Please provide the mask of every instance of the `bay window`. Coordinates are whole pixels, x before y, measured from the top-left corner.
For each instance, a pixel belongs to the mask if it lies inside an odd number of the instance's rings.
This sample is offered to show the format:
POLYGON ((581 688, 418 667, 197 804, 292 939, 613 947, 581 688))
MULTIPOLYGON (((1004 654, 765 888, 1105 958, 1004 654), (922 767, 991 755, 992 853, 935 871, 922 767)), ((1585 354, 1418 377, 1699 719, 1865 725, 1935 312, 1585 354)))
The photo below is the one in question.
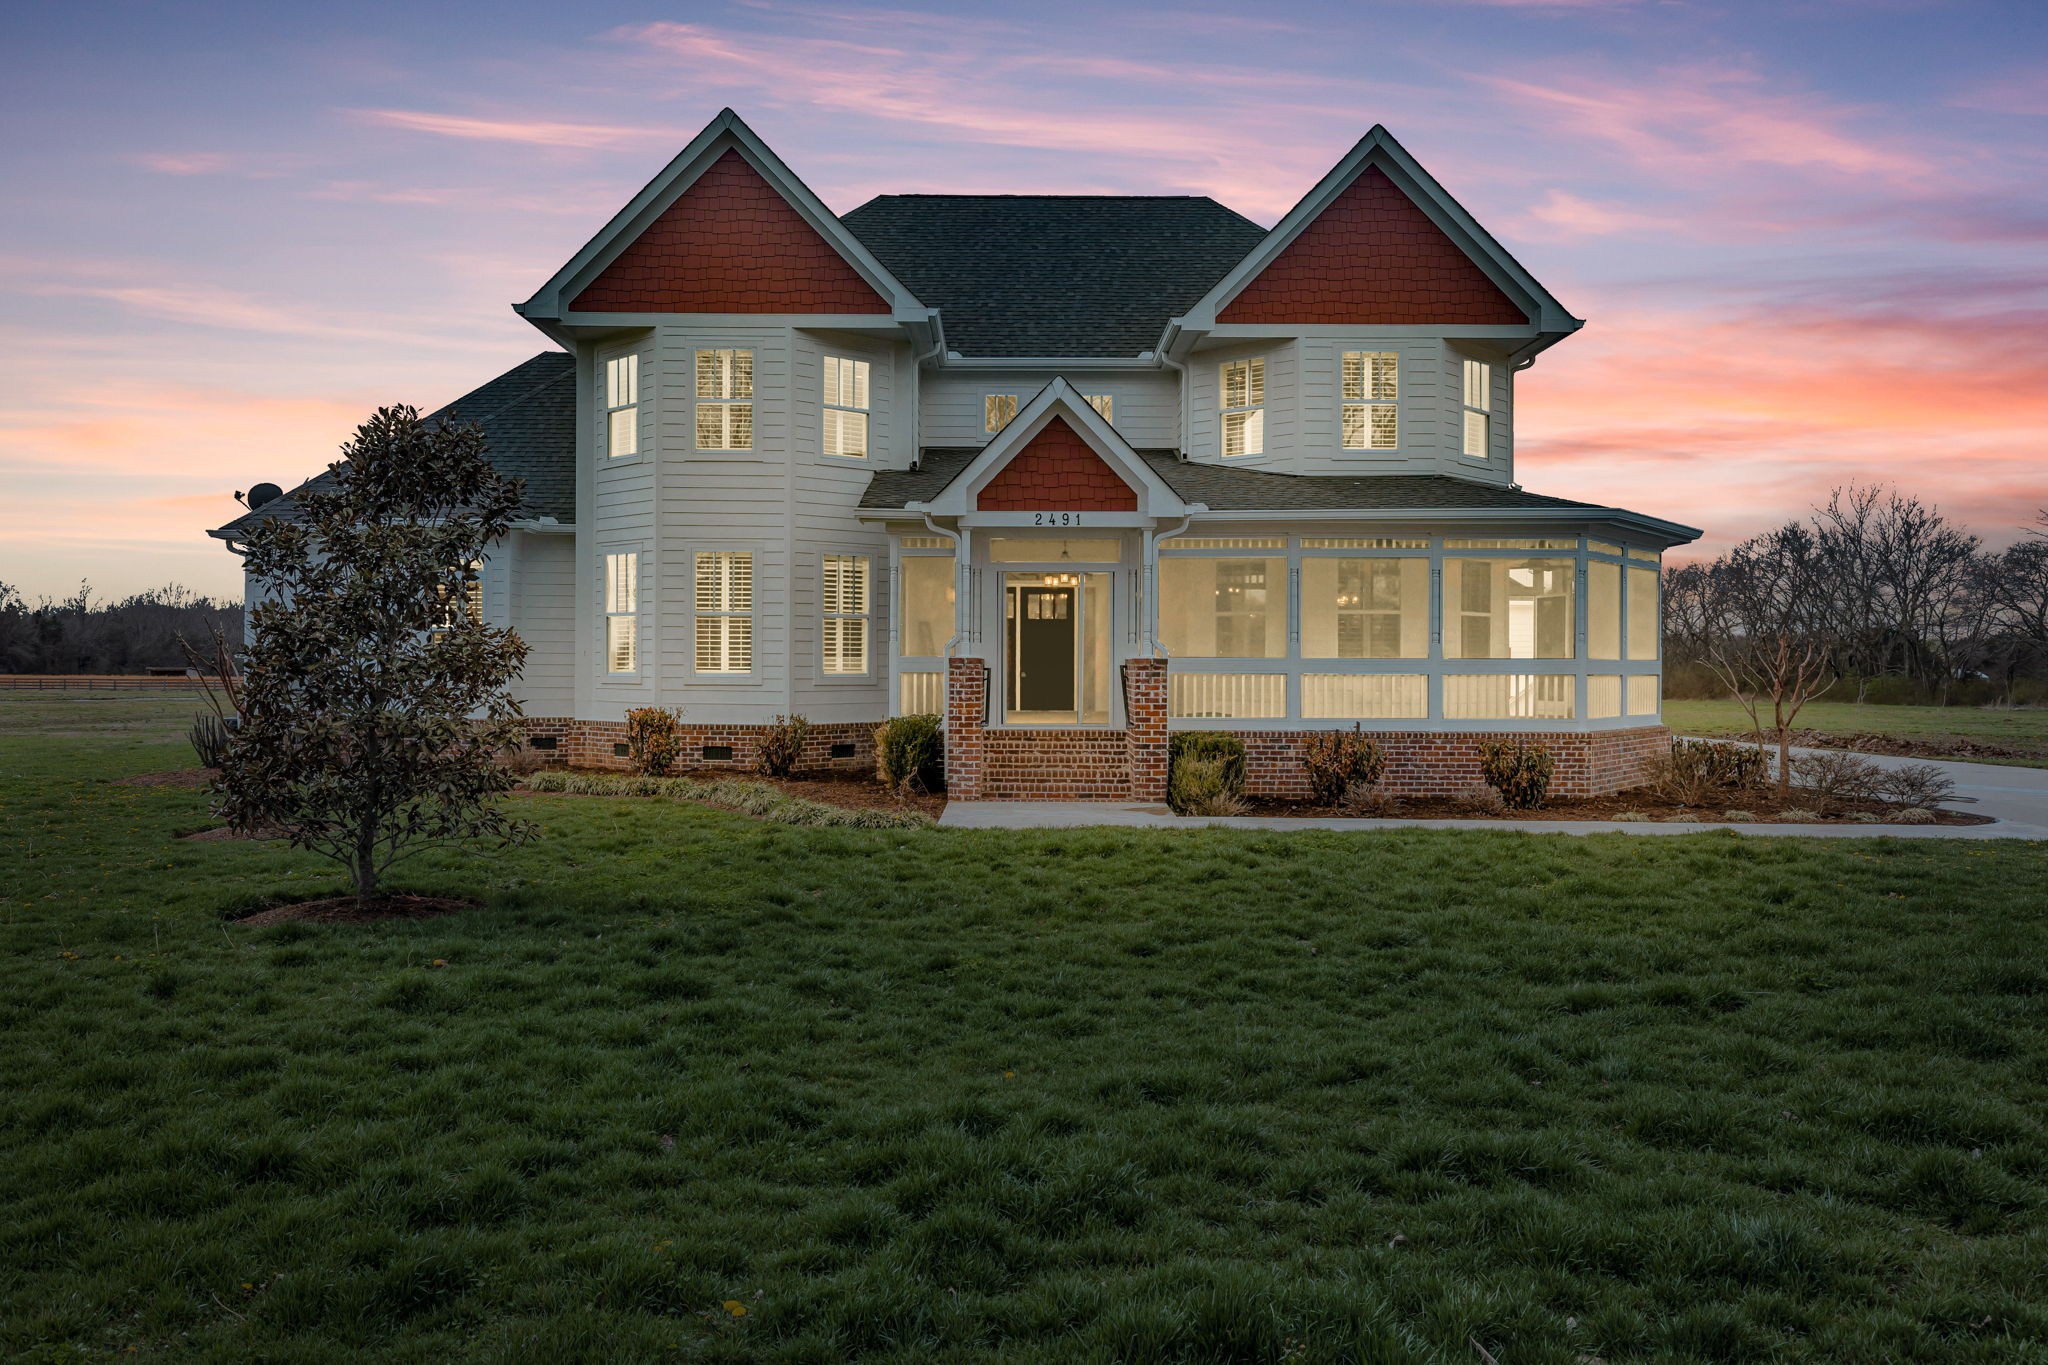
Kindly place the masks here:
POLYGON ((1398 449, 1398 354, 1379 352, 1345 352, 1341 358, 1342 386, 1342 447, 1347 450, 1398 449))
POLYGON ((1468 457, 1483 459, 1488 458, 1490 447, 1490 412, 1492 404, 1491 364, 1467 358, 1463 363, 1463 430, 1462 453, 1468 457))
POLYGON ((1570 559, 1489 559, 1446 557, 1443 563, 1443 651, 1446 658, 1487 659, 1568 659, 1574 657, 1574 599, 1576 588, 1576 562, 1570 559))
POLYGON ((1223 363, 1219 368, 1219 403, 1222 456, 1229 457, 1263 454, 1263 437, 1265 393, 1265 361, 1263 356, 1223 363))
POLYGON ((696 448, 700 450, 751 450, 753 446, 753 352, 748 349, 701 349, 696 352, 696 448))

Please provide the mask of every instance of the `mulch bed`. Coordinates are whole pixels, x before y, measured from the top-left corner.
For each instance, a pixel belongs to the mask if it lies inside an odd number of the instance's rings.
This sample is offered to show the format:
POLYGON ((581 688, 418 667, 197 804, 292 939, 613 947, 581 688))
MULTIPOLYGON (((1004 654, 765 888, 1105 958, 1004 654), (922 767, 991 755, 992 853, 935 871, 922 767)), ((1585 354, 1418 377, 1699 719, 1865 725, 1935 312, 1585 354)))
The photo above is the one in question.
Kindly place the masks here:
POLYGON ((1796 746, 1834 749, 1891 756, 1942 759, 1994 758, 1999 759, 2048 759, 2048 748, 2017 746, 1982 742, 1962 737, 1953 737, 1939 741, 1870 732, 1827 732, 1811 730, 1793 731, 1792 741, 1796 746))
MULTIPOLYGON (((1598 797, 1553 799, 1537 810, 1484 813, 1452 798, 1405 798, 1381 818, 1518 820, 1531 822, 1612 821, 1625 814, 1643 815, 1653 822, 1743 823, 1727 819, 1727 810, 1748 811, 1757 823, 1856 824, 1856 813, 1876 814, 1881 824, 1897 810, 1876 802, 1820 801, 1795 795, 1790 802, 1780 802, 1773 792, 1730 792, 1725 803, 1708 808, 1681 805, 1642 789, 1598 797), (1785 810, 1816 811, 1819 820, 1786 821, 1782 817, 1785 810)), ((1250 797, 1245 815, 1275 817, 1356 817, 1360 812, 1302 801, 1250 797)), ((1994 823, 1989 817, 1940 809, 1933 824, 1962 826, 1994 823)))
POLYGON ((210 768, 191 768, 178 770, 139 773, 115 780, 117 785, 139 787, 199 788, 207 787, 217 774, 218 770, 210 768))
POLYGON ((289 922, 357 924, 399 919, 424 919, 481 908, 477 902, 446 898, 398 894, 376 897, 361 903, 352 895, 286 904, 261 910, 232 922, 249 927, 262 927, 289 922))

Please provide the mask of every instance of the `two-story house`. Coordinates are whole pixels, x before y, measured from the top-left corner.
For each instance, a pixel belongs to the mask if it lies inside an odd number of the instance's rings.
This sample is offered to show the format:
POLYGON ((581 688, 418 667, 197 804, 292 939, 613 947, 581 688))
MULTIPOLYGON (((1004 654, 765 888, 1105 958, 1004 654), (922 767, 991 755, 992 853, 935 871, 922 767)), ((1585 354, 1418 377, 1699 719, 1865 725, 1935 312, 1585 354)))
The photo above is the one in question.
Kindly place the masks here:
MULTIPOLYGON (((892 713, 942 713, 952 798, 1159 798, 1171 730, 1228 729, 1247 738, 1253 791, 1299 791, 1302 735, 1359 723, 1388 750, 1395 790, 1449 790, 1475 782, 1477 741, 1504 733, 1540 736, 1558 753, 1557 790, 1594 793, 1625 785, 1659 746, 1659 556, 1699 533, 1653 516, 1524 492, 1514 471, 1515 378, 1580 325, 1381 128, 1375 128, 1269 231, 1205 197, 896 195, 835 216, 731 110, 722 113, 517 311, 561 348, 540 354, 445 409, 483 424, 500 467, 527 479, 527 515, 480 568, 476 610, 523 635, 532 651, 520 688, 532 744, 581 765, 623 765, 625 712, 652 705, 680 708, 695 760, 745 766, 765 724, 798 712, 814 723, 815 763, 867 761, 873 726, 892 713)), ((229 541, 290 496, 212 533, 229 541)))

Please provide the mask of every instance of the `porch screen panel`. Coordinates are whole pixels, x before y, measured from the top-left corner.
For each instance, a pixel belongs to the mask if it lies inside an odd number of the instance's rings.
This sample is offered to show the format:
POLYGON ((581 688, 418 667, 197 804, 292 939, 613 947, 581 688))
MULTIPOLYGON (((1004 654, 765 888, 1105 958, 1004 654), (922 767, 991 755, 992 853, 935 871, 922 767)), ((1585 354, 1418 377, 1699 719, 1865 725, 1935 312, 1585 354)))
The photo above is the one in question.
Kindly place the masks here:
POLYGON ((1566 659, 1574 656, 1574 597, 1576 590, 1576 562, 1569 559, 1479 559, 1446 557, 1443 566, 1443 642, 1445 658, 1492 659, 1566 659))
POLYGON ((1661 692, 1660 679, 1657 675, 1633 675, 1627 681, 1628 714, 1632 716, 1655 716, 1658 712, 1661 692))
POLYGON ((1303 674, 1301 681, 1301 709, 1303 718, 1353 720, 1382 719, 1422 719, 1428 716, 1428 688, 1426 674, 1303 674))
POLYGON ((1491 720, 1504 719, 1572 719, 1575 712, 1574 675, 1488 674, 1484 675, 1447 675, 1444 680, 1444 714, 1447 719, 1491 720))
POLYGON ((1417 659, 1428 657, 1429 561, 1421 559, 1303 557, 1301 571, 1302 657, 1314 659, 1417 659))
POLYGON ((1587 566, 1588 606, 1588 657, 1597 660, 1616 660, 1620 659, 1621 570, 1619 565, 1593 560, 1587 566))
POLYGON ((1660 620, 1658 599, 1659 575, 1655 569, 1630 568, 1627 572, 1628 585, 1628 658, 1632 660, 1653 660, 1659 657, 1660 620))
POLYGON ((1287 562, 1285 558, 1165 557, 1158 562, 1160 639, 1171 655, 1186 658, 1281 658, 1287 656, 1287 562))
POLYGON ((1286 675, 1169 672, 1169 715, 1176 718, 1231 718, 1254 719, 1283 718, 1286 714, 1286 675))
POLYGON ((955 558, 950 555, 907 555, 902 558, 899 575, 901 599, 898 650, 900 657, 941 657, 955 629, 955 558))
POLYGON ((1622 678, 1617 675, 1592 675, 1587 678, 1587 718, 1592 719, 1605 719, 1619 717, 1622 713, 1622 678))
POLYGON ((899 681, 898 715, 943 714, 945 709, 945 674, 940 672, 919 671, 901 673, 899 681))

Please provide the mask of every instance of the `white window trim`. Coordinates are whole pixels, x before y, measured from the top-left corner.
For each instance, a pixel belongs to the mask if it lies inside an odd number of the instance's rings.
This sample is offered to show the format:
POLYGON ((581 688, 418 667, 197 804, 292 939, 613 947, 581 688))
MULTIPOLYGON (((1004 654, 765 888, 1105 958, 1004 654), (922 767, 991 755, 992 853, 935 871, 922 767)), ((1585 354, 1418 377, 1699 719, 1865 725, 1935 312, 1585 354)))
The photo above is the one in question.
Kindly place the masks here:
POLYGON ((873 416, 872 362, 866 358, 828 353, 820 358, 820 453, 826 459, 866 465, 870 463, 873 452, 874 421, 873 416), (833 412, 859 414, 862 419, 863 449, 858 455, 831 451, 825 429, 833 412), (838 402, 828 378, 835 366, 858 366, 855 397, 865 397, 868 401, 864 407, 838 402))
POLYGON ((1400 396, 1400 356, 1398 351, 1359 351, 1339 352, 1339 449, 1346 455, 1387 455, 1401 450, 1400 396), (1365 445, 1350 445, 1346 438, 1346 420, 1354 407, 1360 411, 1364 424, 1365 445), (1384 445, 1377 443, 1374 416, 1381 409, 1393 414, 1394 440, 1384 445), (1360 360, 1360 395, 1354 398, 1347 392, 1349 363, 1354 356, 1360 360), (1378 362, 1383 359, 1390 362, 1384 375, 1391 379, 1392 395, 1380 398, 1377 392, 1383 372, 1378 362))
POLYGON ((1267 406, 1267 387, 1270 376, 1266 355, 1256 355, 1219 362, 1217 369, 1218 439, 1218 458, 1234 462, 1256 460, 1266 455, 1264 418, 1267 406), (1229 418, 1240 414, 1256 415, 1257 420, 1244 423, 1248 432, 1257 431, 1257 443, 1254 449, 1248 434, 1245 449, 1237 454, 1227 453, 1229 418), (1246 370, 1246 403, 1238 406, 1227 405, 1228 373, 1239 366, 1246 370), (1255 365, 1257 375, 1256 402, 1248 401, 1253 397, 1252 374, 1255 365))
POLYGON ((634 544, 600 546, 597 557, 598 653, 597 681, 599 685, 637 684, 644 678, 647 646, 644 602, 647 570, 641 545, 634 544), (615 619, 630 619, 633 623, 634 647, 634 669, 614 672, 610 667, 611 651, 611 621, 615 619), (619 556, 633 556, 631 585, 633 600, 630 610, 613 610, 611 559, 619 556))
MULTIPOLYGON (((755 348, 751 346, 700 346, 693 348, 691 390, 693 395, 690 444, 694 453, 701 455, 727 454, 753 456, 758 450, 758 431, 755 422, 758 404, 754 380, 755 348), (739 356, 747 356, 746 394, 703 394, 702 368, 705 356, 717 356, 723 354, 732 354, 735 370, 739 356), (732 409, 744 408, 748 410, 748 444, 702 445, 700 438, 701 415, 708 406, 727 410, 720 423, 720 434, 729 440, 733 429, 732 409)), ((724 387, 737 390, 739 384, 729 381, 724 387)))
POLYGON ((821 552, 818 564, 818 579, 820 599, 818 643, 818 665, 820 682, 831 685, 870 685, 875 679, 876 557, 871 549, 827 549, 821 552), (863 623, 862 666, 858 672, 832 671, 827 667, 829 660, 825 650, 826 624, 833 620, 857 620, 863 623), (862 566, 862 612, 834 611, 825 593, 825 561, 834 558, 853 560, 862 566))
POLYGON ((636 349, 601 357, 596 378, 599 415, 599 438, 604 454, 603 464, 629 464, 640 458, 645 448, 639 409, 644 376, 640 372, 644 368, 641 355, 636 349), (614 413, 633 411, 634 450, 616 454, 612 437, 614 413), (616 383, 613 366, 626 364, 630 388, 629 402, 617 402, 616 383))
POLYGON ((1461 365, 1461 394, 1459 436, 1460 458, 1483 462, 1491 462, 1494 427, 1492 408, 1493 398, 1493 366, 1491 362, 1471 357, 1463 357, 1461 365), (1474 414, 1485 424, 1481 451, 1475 455, 1468 448, 1466 428, 1474 414), (1484 403, 1476 405, 1472 402, 1475 366, 1477 370, 1484 403))
POLYGON ((762 553, 756 546, 712 545, 694 545, 689 556, 689 592, 691 632, 690 665, 692 679, 700 683, 733 685, 759 683, 761 653, 759 629, 761 615, 759 591, 762 553), (749 607, 747 611, 706 611, 699 606, 697 582, 699 557, 705 555, 745 555, 749 557, 749 607), (724 618, 747 617, 751 624, 749 635, 749 667, 745 670, 705 670, 698 667, 698 633, 702 620, 707 617, 724 618))

